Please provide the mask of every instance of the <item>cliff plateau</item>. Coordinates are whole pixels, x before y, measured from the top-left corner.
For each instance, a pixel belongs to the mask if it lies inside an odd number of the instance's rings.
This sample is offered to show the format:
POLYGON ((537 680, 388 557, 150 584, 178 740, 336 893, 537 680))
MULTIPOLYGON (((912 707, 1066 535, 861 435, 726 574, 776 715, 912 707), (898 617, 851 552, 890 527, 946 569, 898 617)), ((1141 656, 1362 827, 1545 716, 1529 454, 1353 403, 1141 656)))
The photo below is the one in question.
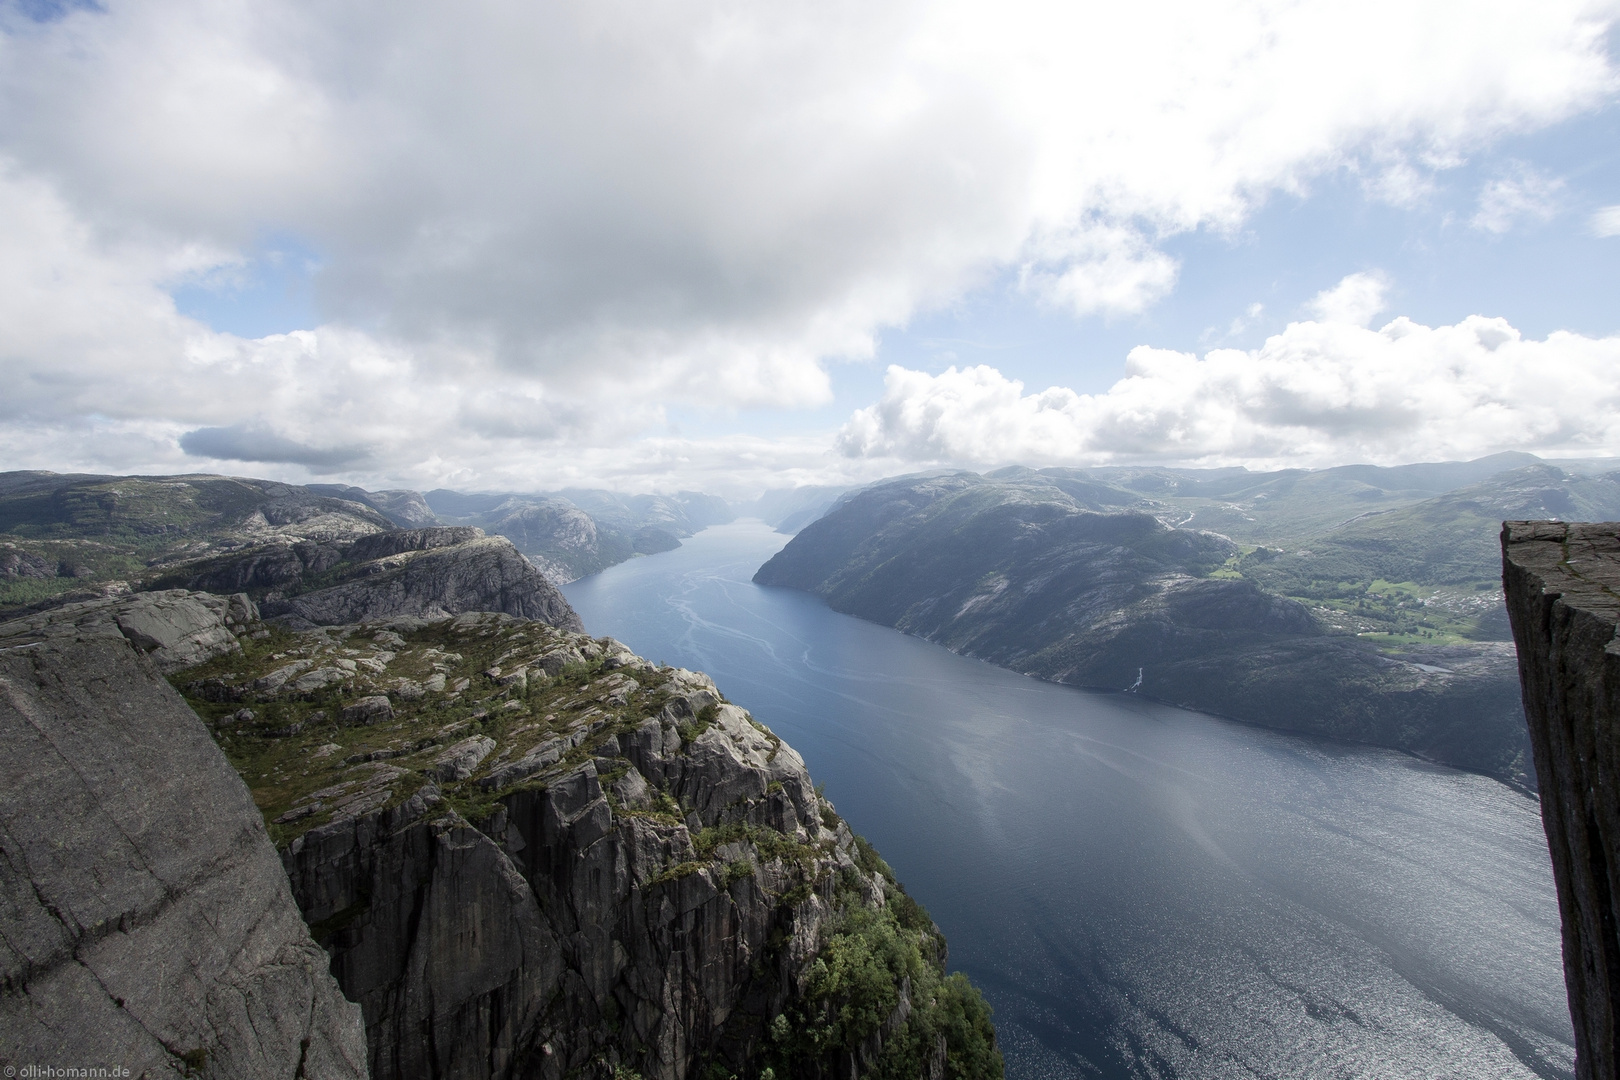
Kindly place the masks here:
POLYGON ((177 567, 153 584, 226 594, 242 592, 258 601, 263 615, 302 628, 403 616, 453 615, 471 611, 495 611, 574 630, 582 629, 578 616, 554 585, 504 537, 488 537, 472 526, 381 531, 347 542, 318 543, 313 541, 256 546, 177 567))

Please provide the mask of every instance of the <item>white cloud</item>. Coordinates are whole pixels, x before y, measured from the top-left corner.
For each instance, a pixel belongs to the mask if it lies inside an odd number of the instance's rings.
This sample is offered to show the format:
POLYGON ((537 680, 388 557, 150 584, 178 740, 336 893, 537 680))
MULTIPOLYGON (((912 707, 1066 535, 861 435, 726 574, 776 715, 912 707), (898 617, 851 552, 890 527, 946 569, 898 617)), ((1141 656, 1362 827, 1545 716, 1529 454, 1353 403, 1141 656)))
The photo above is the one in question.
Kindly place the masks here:
POLYGON ((1498 234, 1506 233, 1522 220, 1547 221, 1557 213, 1564 184, 1562 180, 1545 176, 1523 163, 1516 163, 1508 172, 1489 181, 1482 187, 1478 202, 1479 209, 1469 223, 1475 228, 1498 234))
MULTIPOLYGON (((1432 172, 1425 173, 1414 167, 1412 163, 1403 159, 1385 165, 1363 181, 1362 189, 1370 198, 1396 207, 1407 208, 1417 206, 1434 193, 1436 186, 1432 172)), ((1458 163, 1453 160, 1448 168, 1458 163)))
POLYGON ((666 401, 717 409, 795 407, 830 400, 827 358, 871 356, 876 333, 1009 268, 1043 301, 1084 315, 1140 312, 1172 289, 1178 268, 1162 241, 1192 229, 1234 230, 1267 196, 1344 165, 1383 170, 1392 193, 1420 183, 1388 162, 1447 163, 1506 132, 1537 128, 1603 101, 1616 88, 1602 39, 1612 13, 1574 0, 1341 4, 1259 1, 1060 5, 1033 2, 634 3, 306 4, 282 0, 110 0, 41 25, 0 10, 0 313, 6 464, 46 464, 44 446, 83 467, 187 465, 177 440, 203 428, 230 432, 191 442, 336 465, 364 453, 400 478, 499 472, 513 454, 539 468, 566 468, 569 447, 608 460, 663 422, 666 401), (313 284, 320 325, 253 343, 214 333, 177 313, 166 291, 180 281, 231 278, 263 235, 290 234, 322 260, 313 284))
POLYGON ((1030 243, 1033 257, 1020 267, 1020 285, 1052 306, 1065 308, 1079 316, 1102 313, 1134 314, 1142 311, 1171 291, 1179 268, 1176 260, 1152 247, 1140 234, 1128 228, 1094 225, 1038 238, 1030 243))
POLYGON ((1026 395, 1022 384, 989 367, 950 368, 938 376, 891 366, 881 401, 855 413, 837 436, 845 455, 910 464, 1026 465, 1158 462, 1266 467, 1470 458, 1507 449, 1567 455, 1620 454, 1620 337, 1594 339, 1559 331, 1542 341, 1528 340, 1504 320, 1472 316, 1453 326, 1425 327, 1401 316, 1375 331, 1351 320, 1295 322, 1254 351, 1213 350, 1202 356, 1142 346, 1129 353, 1126 376, 1103 395, 1082 395, 1060 386, 1026 395))
POLYGON ((1385 299, 1389 284, 1387 278, 1378 271, 1349 274, 1335 286, 1316 295, 1307 307, 1321 320, 1365 327, 1387 306, 1385 299))
POLYGON ((1620 235, 1620 206, 1609 206, 1601 208, 1592 214, 1589 225, 1593 235, 1604 238, 1620 235))

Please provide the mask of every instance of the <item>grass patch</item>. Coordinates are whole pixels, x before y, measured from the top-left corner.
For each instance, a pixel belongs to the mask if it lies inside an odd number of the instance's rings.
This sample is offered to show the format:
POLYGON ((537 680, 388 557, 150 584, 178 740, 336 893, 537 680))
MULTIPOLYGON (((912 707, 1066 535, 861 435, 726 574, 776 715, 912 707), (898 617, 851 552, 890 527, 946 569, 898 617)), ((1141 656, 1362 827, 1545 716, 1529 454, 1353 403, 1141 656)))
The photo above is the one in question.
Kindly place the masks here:
MULTIPOLYGON (((509 757, 579 722, 589 709, 608 722, 601 731, 569 752, 551 771, 564 769, 588 759, 611 734, 631 730, 668 699, 667 677, 640 675, 649 685, 633 691, 623 707, 595 702, 602 663, 573 664, 553 680, 530 679, 525 690, 500 687, 484 673, 501 658, 514 671, 567 638, 540 622, 492 622, 458 629, 445 622, 402 633, 403 645, 376 643, 372 633, 291 632, 271 624, 264 639, 243 638, 243 650, 171 676, 171 681, 203 719, 252 792, 279 846, 328 819, 326 810, 277 826, 273 819, 308 803, 314 792, 372 775, 366 763, 349 759, 376 757, 407 772, 389 784, 395 806, 426 783, 420 772, 449 743, 475 735, 487 735, 498 743, 485 762, 493 765, 504 749, 509 757), (312 671, 341 659, 355 661, 358 671, 352 680, 303 695, 290 692, 290 681, 269 701, 251 688, 254 680, 290 662, 307 660, 312 671), (339 720, 344 706, 373 693, 390 696, 394 719, 370 726, 344 727, 339 720), (423 684, 434 674, 444 674, 446 691, 409 696, 398 689, 400 678, 423 684), (393 653, 382 674, 357 665, 393 653), (255 714, 249 722, 234 719, 244 707, 255 714), (469 687, 458 695, 452 689, 464 678, 469 687)), ((442 786, 446 802, 471 822, 489 817, 503 792, 485 792, 472 779, 442 786)), ((602 774, 608 785, 629 766, 602 774)), ((660 805, 651 814, 676 816, 660 805)))

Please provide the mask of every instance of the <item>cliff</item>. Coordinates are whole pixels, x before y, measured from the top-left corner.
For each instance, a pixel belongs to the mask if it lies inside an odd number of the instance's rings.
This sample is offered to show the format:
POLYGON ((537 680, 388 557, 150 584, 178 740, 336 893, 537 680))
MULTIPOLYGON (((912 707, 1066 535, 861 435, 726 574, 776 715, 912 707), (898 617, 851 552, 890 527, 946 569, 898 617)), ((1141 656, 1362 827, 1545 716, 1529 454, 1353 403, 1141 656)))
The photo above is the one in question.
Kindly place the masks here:
POLYGON ((190 568, 217 588, 249 587, 228 597, 178 588, 75 604, 0 625, 0 1053, 0 1063, 127 1064, 136 1076, 548 1078, 588 1075, 669 1080, 731 1076, 853 1080, 871 1073, 928 1080, 999 1080, 1002 1065, 985 1003, 962 975, 947 976, 941 932, 814 787, 799 756, 697 673, 653 666, 613 641, 576 633, 572 610, 531 609, 561 625, 498 611, 446 612, 447 604, 504 602, 542 578, 504 541, 468 528, 379 531, 350 541, 265 545, 190 568), (504 592, 499 567, 514 566, 517 593, 504 592))
POLYGON ((154 582, 155 587, 178 587, 224 594, 242 592, 259 602, 263 615, 300 627, 345 624, 403 616, 441 616, 473 611, 496 611, 573 630, 583 629, 578 617, 557 588, 504 537, 488 537, 473 527, 435 527, 374 533, 348 542, 267 544, 183 565, 154 582))
POLYGON ((1264 589, 1241 569, 1253 554, 1221 534, 1170 527, 1153 514, 1122 508, 1130 493, 1094 481, 1018 474, 1006 478, 958 474, 887 482, 856 493, 803 530, 755 574, 755 582, 813 591, 836 609, 927 638, 964 654, 1064 684, 1118 690, 1130 687, 1157 700, 1266 726, 1399 749, 1530 787, 1534 784, 1517 692, 1512 646, 1505 642, 1419 637, 1396 653, 1379 652, 1358 635, 1327 627, 1336 612, 1264 589))
POLYGON ((945 945, 939 930, 814 788, 799 756, 697 673, 653 666, 616 643, 493 612, 446 619, 409 619, 246 637, 243 649, 174 676, 251 787, 279 848, 293 892, 345 993, 363 1009, 374 1078, 630 1076, 675 1080, 711 1075, 853 1078, 871 1073, 942 1080, 1000 1076, 1000 1061, 984 1003, 961 976, 944 977, 945 945))
POLYGON ((1582 1080, 1620 1076, 1620 889, 1620 739, 1620 642, 1620 523, 1570 524, 1553 521, 1508 521, 1502 531, 1503 581, 1518 652, 1524 703, 1540 786, 1543 822, 1547 834, 1562 918, 1565 972, 1576 1039, 1577 1074, 1582 1080))
POLYGON ((198 1076, 228 1078, 365 1077, 366 1061, 360 1010, 344 998, 307 931, 260 816, 245 786, 196 715, 166 683, 160 672, 242 651, 230 626, 244 627, 255 615, 245 600, 169 593, 82 604, 0 626, 0 990, 0 1063, 68 1068, 124 1066, 132 1076, 198 1076))

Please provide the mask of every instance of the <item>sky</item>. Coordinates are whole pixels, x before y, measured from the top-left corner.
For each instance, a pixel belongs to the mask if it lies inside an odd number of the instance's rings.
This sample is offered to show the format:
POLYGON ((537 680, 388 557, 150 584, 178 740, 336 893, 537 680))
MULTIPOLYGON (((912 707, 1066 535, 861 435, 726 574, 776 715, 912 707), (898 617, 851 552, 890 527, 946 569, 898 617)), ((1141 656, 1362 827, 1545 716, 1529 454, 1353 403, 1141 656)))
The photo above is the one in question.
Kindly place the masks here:
POLYGON ((857 482, 926 468, 1146 463, 1263 468, 1462 459, 1510 449, 1579 459, 1620 455, 1620 81, 1613 58, 1620 3, 1465 1, 1105 3, 671 0, 437 3, 0 0, 0 468, 138 473, 217 472, 385 488, 707 490, 744 498, 770 487, 857 482))

